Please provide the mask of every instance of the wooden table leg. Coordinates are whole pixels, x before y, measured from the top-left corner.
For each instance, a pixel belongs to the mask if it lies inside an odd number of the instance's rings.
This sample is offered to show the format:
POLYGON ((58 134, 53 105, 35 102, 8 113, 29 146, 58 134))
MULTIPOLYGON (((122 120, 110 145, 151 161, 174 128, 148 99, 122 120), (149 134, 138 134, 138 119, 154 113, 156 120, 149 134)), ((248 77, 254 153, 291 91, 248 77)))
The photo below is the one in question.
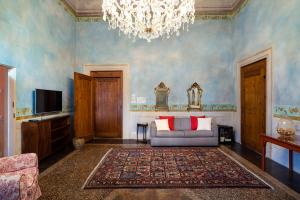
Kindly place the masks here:
POLYGON ((293 151, 291 150, 289 150, 289 171, 290 173, 293 172, 293 151))
POLYGON ((137 124, 137 138, 136 142, 138 142, 138 136, 139 126, 137 124))
POLYGON ((143 126, 143 143, 145 143, 146 139, 146 137, 145 126, 143 126))
POLYGON ((266 143, 263 139, 262 144, 262 153, 261 164, 261 168, 264 172, 265 170, 265 163, 266 149, 266 143))

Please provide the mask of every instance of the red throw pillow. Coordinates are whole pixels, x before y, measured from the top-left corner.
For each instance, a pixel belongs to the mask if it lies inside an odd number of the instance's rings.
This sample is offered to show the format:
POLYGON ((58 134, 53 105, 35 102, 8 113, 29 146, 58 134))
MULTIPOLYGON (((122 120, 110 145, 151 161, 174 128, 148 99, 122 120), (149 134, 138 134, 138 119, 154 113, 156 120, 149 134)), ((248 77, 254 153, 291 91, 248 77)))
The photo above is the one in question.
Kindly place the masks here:
POLYGON ((174 121, 175 117, 173 116, 159 116, 160 119, 168 119, 168 122, 170 130, 175 130, 174 125, 174 121))
POLYGON ((205 118, 205 116, 190 116, 191 126, 191 130, 197 130, 198 126, 198 118, 205 118))

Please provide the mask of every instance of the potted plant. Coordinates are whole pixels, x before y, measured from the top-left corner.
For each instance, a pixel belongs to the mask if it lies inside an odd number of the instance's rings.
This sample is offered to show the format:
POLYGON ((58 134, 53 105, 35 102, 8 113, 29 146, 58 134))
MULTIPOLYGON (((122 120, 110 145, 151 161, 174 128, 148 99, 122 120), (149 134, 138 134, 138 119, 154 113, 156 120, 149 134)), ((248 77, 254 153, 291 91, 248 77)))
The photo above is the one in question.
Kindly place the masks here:
POLYGON ((83 147, 85 143, 85 139, 83 138, 73 138, 73 145, 76 150, 79 150, 83 148, 81 147, 83 147))

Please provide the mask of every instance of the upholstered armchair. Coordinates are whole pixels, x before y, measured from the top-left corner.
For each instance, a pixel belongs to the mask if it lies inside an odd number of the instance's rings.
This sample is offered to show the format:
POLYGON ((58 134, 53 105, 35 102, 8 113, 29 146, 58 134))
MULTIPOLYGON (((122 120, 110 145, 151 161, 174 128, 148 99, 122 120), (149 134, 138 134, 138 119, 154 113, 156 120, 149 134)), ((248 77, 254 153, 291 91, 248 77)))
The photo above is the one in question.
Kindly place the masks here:
POLYGON ((38 160, 36 154, 31 153, 27 154, 23 154, 9 157, 0 158, 0 200, 36 200, 41 196, 41 192, 38 183, 38 177, 39 173, 38 166, 38 160))

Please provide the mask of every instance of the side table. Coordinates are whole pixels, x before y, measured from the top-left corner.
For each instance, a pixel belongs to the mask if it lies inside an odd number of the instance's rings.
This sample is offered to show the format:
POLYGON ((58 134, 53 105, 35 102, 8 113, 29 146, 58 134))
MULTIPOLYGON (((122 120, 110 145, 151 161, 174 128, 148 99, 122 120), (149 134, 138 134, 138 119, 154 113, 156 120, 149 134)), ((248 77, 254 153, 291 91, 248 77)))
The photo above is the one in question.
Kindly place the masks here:
POLYGON ((138 136, 139 134, 139 130, 142 129, 143 137, 142 143, 143 141, 143 143, 147 143, 147 138, 146 138, 148 123, 137 123, 137 142, 139 141, 138 136))
POLYGON ((300 136, 298 135, 295 136, 292 140, 284 138, 281 137, 276 134, 277 135, 272 135, 260 134, 260 139, 262 147, 262 152, 261 169, 264 170, 265 170, 265 166, 266 150, 266 144, 268 143, 272 144, 288 149, 289 153, 289 172, 293 172, 293 152, 299 152, 300 154, 300 136))
POLYGON ((234 134, 233 127, 229 126, 222 125, 218 125, 219 144, 230 144, 234 143, 234 134))

